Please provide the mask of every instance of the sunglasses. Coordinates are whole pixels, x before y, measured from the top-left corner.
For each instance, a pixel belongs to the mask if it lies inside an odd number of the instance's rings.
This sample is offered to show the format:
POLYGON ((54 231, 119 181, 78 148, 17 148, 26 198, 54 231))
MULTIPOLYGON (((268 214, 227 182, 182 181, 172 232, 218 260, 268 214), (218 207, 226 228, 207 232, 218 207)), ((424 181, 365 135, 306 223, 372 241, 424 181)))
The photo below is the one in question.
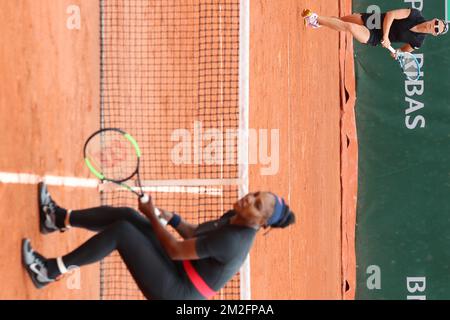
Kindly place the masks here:
POLYGON ((439 26, 440 20, 437 20, 436 19, 434 28, 436 35, 439 35, 441 33, 440 30, 439 26))

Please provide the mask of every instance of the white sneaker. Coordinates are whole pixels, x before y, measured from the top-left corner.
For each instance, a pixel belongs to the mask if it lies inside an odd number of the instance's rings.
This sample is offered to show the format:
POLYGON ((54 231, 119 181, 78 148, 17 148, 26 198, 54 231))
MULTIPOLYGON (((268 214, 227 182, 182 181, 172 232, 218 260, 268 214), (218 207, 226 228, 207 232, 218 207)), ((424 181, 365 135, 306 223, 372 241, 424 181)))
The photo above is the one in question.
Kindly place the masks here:
POLYGON ((317 19, 318 19, 318 15, 310 10, 311 9, 306 9, 302 11, 302 16, 304 19, 305 25, 314 28, 319 28, 320 26, 320 25, 317 19))

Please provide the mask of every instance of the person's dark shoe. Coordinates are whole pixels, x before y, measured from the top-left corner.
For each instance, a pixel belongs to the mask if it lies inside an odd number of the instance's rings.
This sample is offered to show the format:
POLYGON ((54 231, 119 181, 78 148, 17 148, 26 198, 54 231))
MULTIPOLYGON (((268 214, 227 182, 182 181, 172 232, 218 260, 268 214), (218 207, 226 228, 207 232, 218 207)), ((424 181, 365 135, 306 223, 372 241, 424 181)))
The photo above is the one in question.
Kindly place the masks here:
POLYGON ((65 209, 60 208, 53 199, 52 199, 44 182, 38 183, 38 200, 40 223, 40 232, 44 234, 48 234, 57 231, 63 232, 67 230, 65 227, 58 227, 57 219, 57 215, 61 215, 59 220, 64 221, 65 209))
POLYGON ((29 239, 22 239, 22 260, 23 264, 36 288, 40 289, 50 283, 56 280, 48 277, 48 272, 46 264, 46 259, 41 255, 32 249, 31 244, 29 239))

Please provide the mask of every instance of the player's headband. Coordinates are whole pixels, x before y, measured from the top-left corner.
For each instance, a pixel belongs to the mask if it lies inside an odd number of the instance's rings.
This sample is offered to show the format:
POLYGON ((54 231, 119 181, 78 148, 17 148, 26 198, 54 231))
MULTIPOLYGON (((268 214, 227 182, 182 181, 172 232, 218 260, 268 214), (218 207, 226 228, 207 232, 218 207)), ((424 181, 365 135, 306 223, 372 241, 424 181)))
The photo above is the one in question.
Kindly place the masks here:
POLYGON ((445 35, 449 30, 449 26, 448 22, 446 22, 440 19, 437 19, 435 25, 435 31, 437 35, 445 35), (440 21, 443 22, 444 26, 444 30, 440 33, 439 32, 439 23, 440 21))
POLYGON ((267 222, 267 225, 270 226, 278 224, 282 219, 283 217, 283 213, 286 207, 285 200, 274 194, 275 198, 275 204, 273 212, 271 216, 267 222))
POLYGON ((442 35, 446 34, 449 30, 449 23, 447 22, 442 21, 444 22, 444 31, 440 34, 442 35))

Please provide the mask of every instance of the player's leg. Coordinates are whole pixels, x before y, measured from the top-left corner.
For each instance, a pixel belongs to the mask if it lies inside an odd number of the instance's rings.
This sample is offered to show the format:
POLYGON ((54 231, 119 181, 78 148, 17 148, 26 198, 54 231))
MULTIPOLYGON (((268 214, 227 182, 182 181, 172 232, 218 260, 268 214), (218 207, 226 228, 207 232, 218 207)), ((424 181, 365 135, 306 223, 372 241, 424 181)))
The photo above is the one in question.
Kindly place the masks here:
POLYGON ((119 221, 126 221, 134 225, 143 231, 146 230, 151 231, 152 227, 150 221, 135 210, 127 207, 120 207, 102 206, 93 208, 72 211, 67 220, 70 226, 87 229, 93 231, 100 231, 112 224, 119 221))
POLYGON ((370 36, 370 32, 368 28, 363 25, 361 15, 353 15, 342 18, 322 16, 317 15, 319 14, 314 13, 307 9, 302 14, 308 26, 315 28, 320 26, 324 26, 332 29, 337 31, 350 32, 354 38, 361 43, 366 44, 369 40, 370 36))
POLYGON ((341 31, 345 31, 351 33, 354 38, 361 43, 366 44, 370 37, 370 30, 363 25, 361 25, 349 22, 342 21, 341 19, 335 17, 331 17, 319 16, 317 21, 322 25, 329 27, 335 30, 341 31))
POLYGON ((68 210, 59 206, 51 197, 45 185, 46 184, 40 183, 38 189, 39 196, 38 201, 40 216, 40 228, 42 233, 47 234, 58 230, 64 231, 71 227, 75 227, 84 228, 93 231, 100 231, 112 224, 118 221, 127 221, 135 225, 142 230, 151 230, 151 225, 148 220, 133 209, 124 207, 118 208, 104 206, 80 210, 68 210))
POLYGON ((363 26, 364 24, 364 20, 363 22, 362 16, 360 13, 356 13, 356 14, 349 15, 342 17, 338 18, 341 20, 345 22, 352 23, 363 26))
POLYGON ((100 261, 117 249, 137 284, 146 297, 157 299, 196 299, 201 297, 194 289, 178 264, 170 259, 161 246, 157 246, 145 236, 142 232, 129 222, 121 221, 113 224, 90 239, 74 251, 58 259, 47 259, 32 250, 30 246, 22 248, 26 268, 35 283, 42 287, 51 282, 62 274, 73 268, 77 268, 100 261))

